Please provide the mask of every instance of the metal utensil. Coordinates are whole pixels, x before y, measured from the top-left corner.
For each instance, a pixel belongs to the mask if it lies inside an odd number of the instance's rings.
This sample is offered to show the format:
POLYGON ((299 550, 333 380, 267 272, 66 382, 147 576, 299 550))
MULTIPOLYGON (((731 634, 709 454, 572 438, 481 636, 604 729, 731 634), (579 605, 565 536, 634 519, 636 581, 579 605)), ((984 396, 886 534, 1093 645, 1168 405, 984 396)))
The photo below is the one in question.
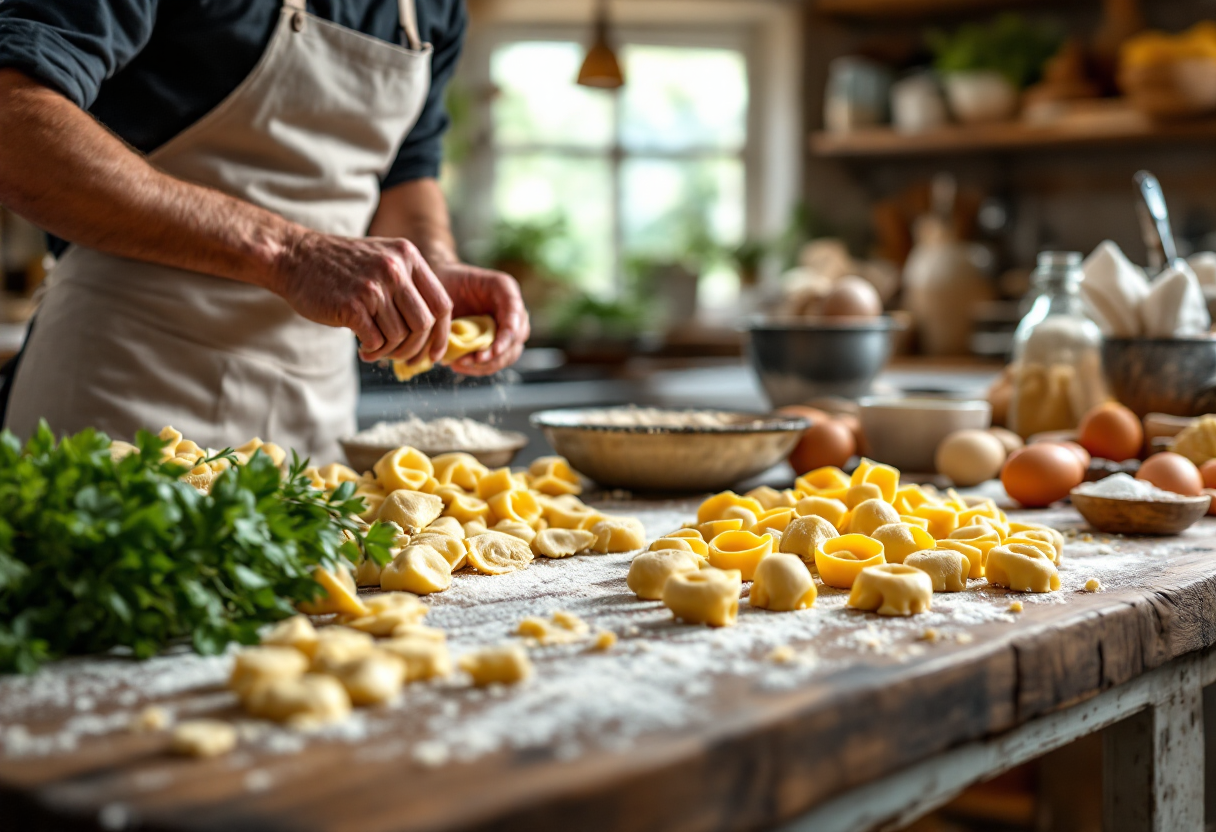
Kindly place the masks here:
POLYGON ((1165 266, 1175 266, 1180 260, 1172 231, 1167 207, 1162 188, 1157 178, 1150 172, 1142 170, 1133 175, 1142 197, 1165 258, 1165 266))

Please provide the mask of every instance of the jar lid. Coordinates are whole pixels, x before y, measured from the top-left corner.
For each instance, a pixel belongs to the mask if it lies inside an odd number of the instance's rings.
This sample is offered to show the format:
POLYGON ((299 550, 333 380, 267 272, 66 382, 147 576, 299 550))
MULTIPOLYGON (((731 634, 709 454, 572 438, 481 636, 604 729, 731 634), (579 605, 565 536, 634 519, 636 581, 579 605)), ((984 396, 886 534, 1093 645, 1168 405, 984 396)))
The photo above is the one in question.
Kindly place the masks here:
POLYGON ((1037 262, 1038 268, 1076 268, 1080 266, 1083 258, 1081 252, 1069 251, 1045 251, 1038 254, 1037 262))

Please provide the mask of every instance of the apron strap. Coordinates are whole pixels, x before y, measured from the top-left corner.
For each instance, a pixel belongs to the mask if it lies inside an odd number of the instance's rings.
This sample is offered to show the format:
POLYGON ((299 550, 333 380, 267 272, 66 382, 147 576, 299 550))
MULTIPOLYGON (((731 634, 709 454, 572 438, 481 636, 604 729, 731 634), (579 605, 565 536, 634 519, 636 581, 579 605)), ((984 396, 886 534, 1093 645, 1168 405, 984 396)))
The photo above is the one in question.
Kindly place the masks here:
POLYGON ((398 0, 401 25, 409 47, 415 51, 420 51, 423 47, 418 25, 415 0, 398 0))

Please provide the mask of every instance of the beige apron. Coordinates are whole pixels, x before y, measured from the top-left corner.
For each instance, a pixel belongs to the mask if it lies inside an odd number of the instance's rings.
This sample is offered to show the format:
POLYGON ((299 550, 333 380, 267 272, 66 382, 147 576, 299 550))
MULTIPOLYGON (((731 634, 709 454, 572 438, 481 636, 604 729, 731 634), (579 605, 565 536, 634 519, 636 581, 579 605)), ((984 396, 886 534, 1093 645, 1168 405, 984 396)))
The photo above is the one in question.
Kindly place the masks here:
MULTIPOLYGON (((130 439, 138 429, 171 424, 204 447, 236 446, 257 435, 323 462, 342 458, 337 439, 354 431, 358 384, 354 337, 347 331, 304 320, 274 293, 247 284, 72 247, 57 264, 16 375, 6 425, 25 438, 44 417, 58 435, 94 426, 115 438, 130 439)), ((410 48, 387 43, 305 13, 305 0, 285 0, 275 32, 257 66, 232 94, 206 116, 150 155, 149 161, 173 176, 223 191, 321 232, 351 236, 364 235, 379 202, 379 183, 421 111, 429 89, 431 46, 420 42, 413 0, 399 0, 402 28, 410 48)))

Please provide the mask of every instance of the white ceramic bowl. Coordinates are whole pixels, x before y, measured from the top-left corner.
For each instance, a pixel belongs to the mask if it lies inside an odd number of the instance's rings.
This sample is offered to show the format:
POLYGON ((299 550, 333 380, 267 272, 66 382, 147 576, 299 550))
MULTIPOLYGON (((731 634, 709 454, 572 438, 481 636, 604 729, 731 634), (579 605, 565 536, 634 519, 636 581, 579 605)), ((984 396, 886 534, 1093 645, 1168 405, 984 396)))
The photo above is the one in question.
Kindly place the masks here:
POLYGON ((936 469, 934 460, 937 447, 946 436, 960 429, 987 429, 991 424, 991 406, 985 401, 930 398, 897 398, 876 397, 860 400, 860 422, 868 445, 870 458, 893 466, 906 473, 933 473, 936 469))

